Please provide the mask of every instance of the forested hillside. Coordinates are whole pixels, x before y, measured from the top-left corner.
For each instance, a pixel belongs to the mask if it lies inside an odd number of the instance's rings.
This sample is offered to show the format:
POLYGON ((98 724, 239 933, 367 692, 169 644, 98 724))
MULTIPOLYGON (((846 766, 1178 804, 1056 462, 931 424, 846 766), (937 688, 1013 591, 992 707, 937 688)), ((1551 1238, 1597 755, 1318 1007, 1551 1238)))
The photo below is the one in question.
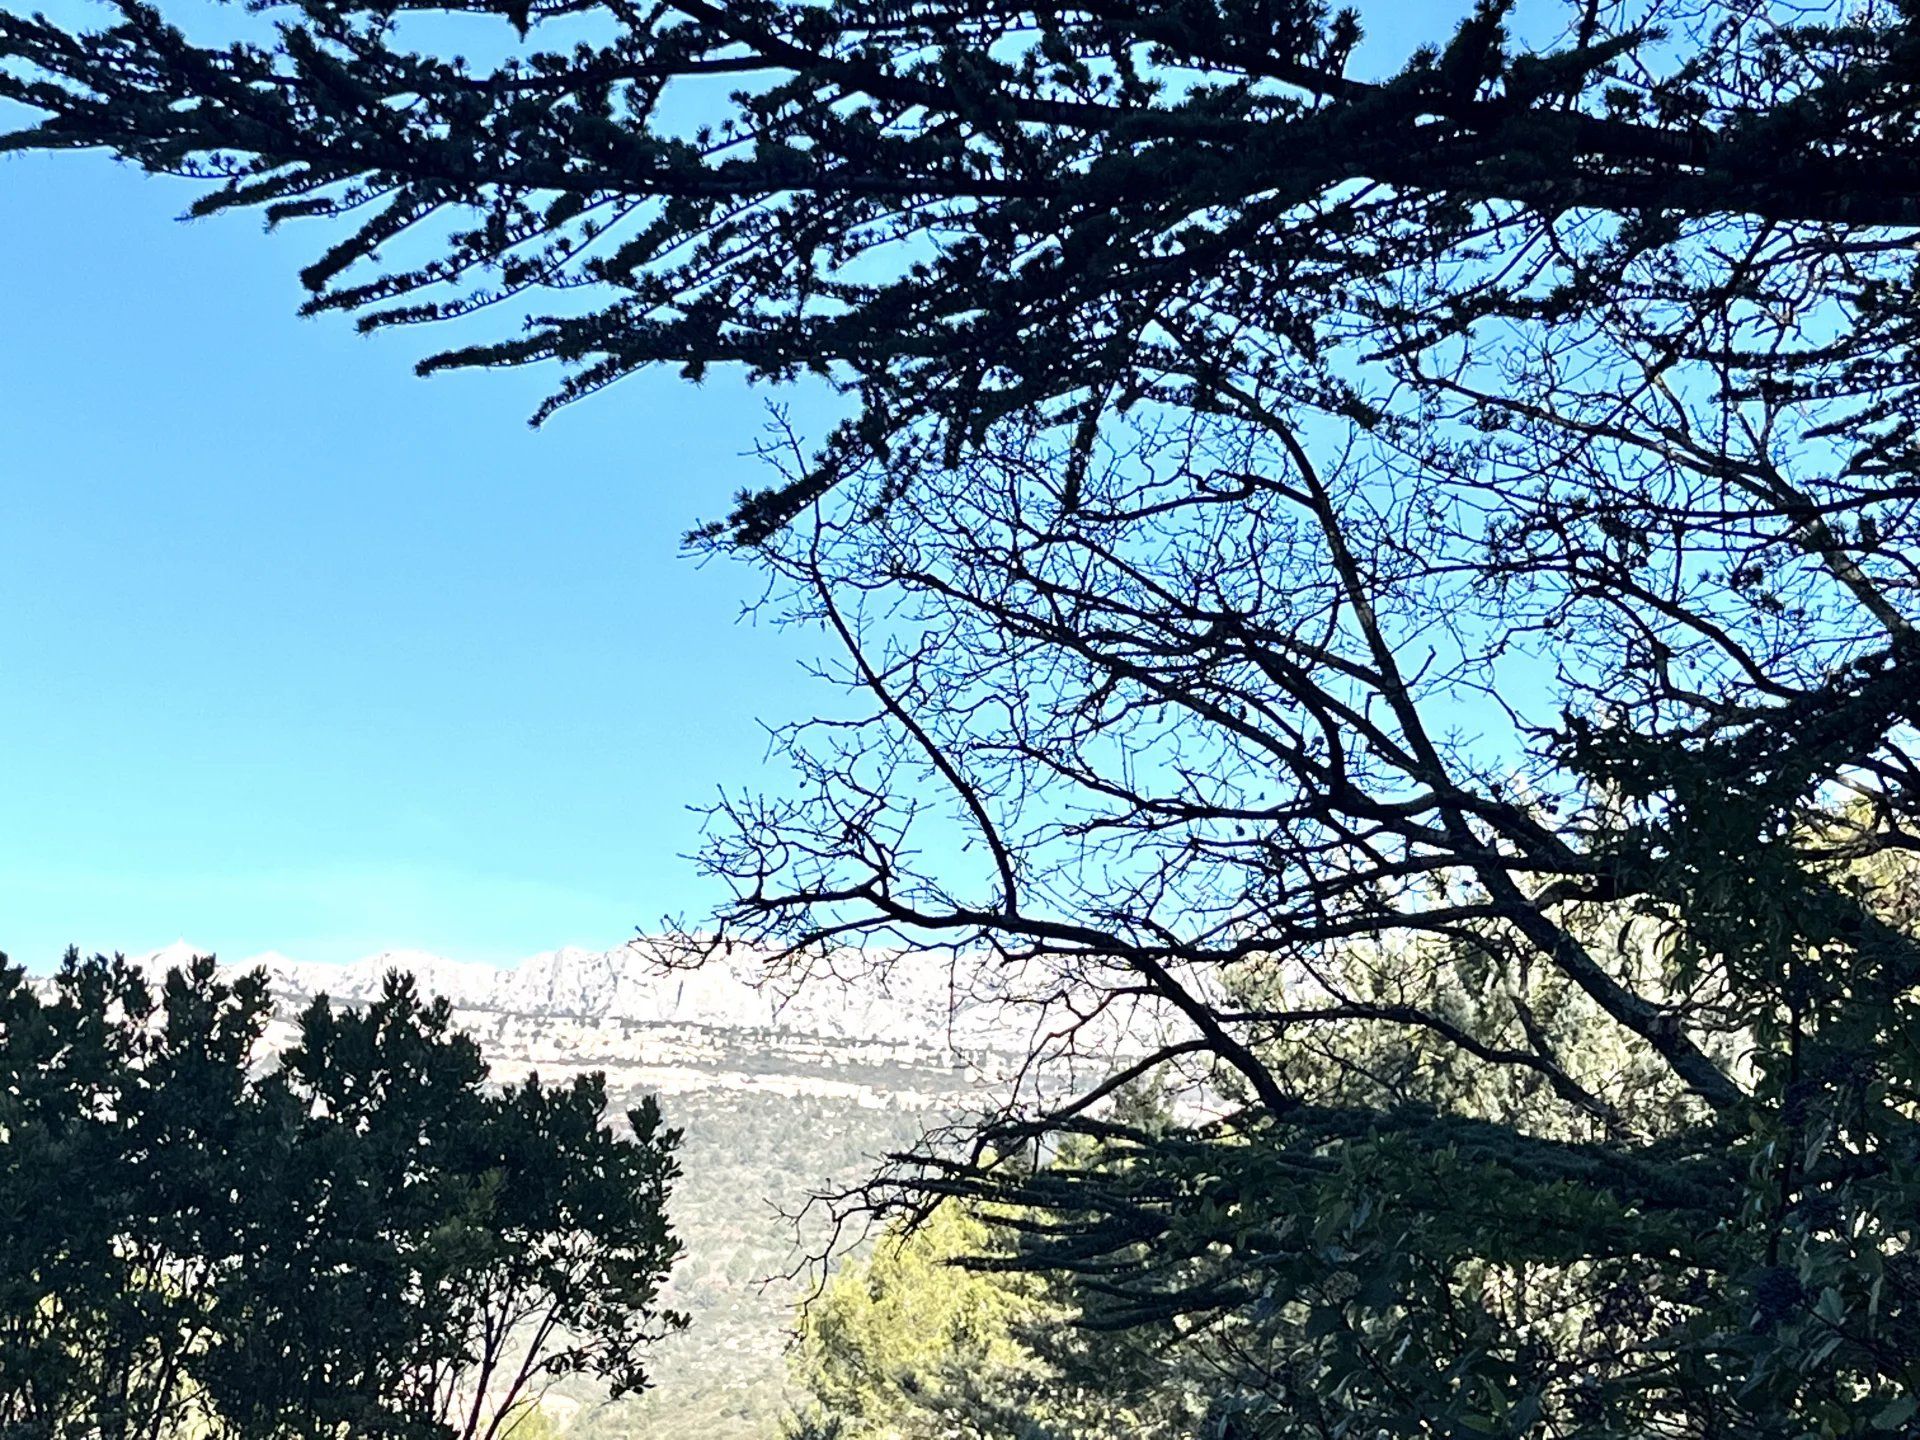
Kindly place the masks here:
POLYGON ((583 1412, 578 1433, 589 1440, 701 1434, 747 1440, 776 1436, 797 1399, 787 1371, 798 1303, 814 1286, 800 1238, 819 1244, 820 1225, 800 1231, 789 1218, 818 1186, 845 1186, 869 1172, 880 1155, 911 1143, 930 1116, 896 1101, 882 1107, 825 1095, 784 1096, 718 1089, 684 1092, 664 1100, 664 1111, 688 1136, 681 1152, 683 1174, 669 1208, 688 1251, 664 1292, 694 1319, 688 1333, 665 1342, 658 1351, 658 1388, 646 1397, 583 1412))
POLYGON ((789 1353, 799 1303, 820 1280, 809 1259, 823 1248, 825 1215, 797 1220, 811 1196, 855 1185, 890 1152, 909 1147, 928 1126, 985 1098, 1012 1057, 989 1049, 957 1050, 953 1041, 968 1034, 936 1008, 945 989, 905 987, 904 993, 844 990, 835 1003, 794 1006, 709 974, 695 987, 659 977, 640 954, 624 948, 609 953, 560 952, 505 969, 457 965, 434 957, 387 955, 347 968, 269 962, 279 1017, 286 1024, 317 991, 330 990, 341 1004, 362 1003, 395 965, 455 1001, 454 1021, 477 1041, 498 1083, 532 1072, 550 1080, 603 1071, 613 1114, 657 1097, 665 1122, 681 1131, 680 1169, 666 1208, 683 1248, 661 1300, 691 1317, 689 1329, 658 1344, 650 1366, 655 1386, 647 1395, 609 1402, 594 1385, 563 1380, 548 1397, 548 1409, 565 1434, 591 1440, 687 1435, 749 1440, 776 1436, 798 1400, 789 1379, 789 1353))

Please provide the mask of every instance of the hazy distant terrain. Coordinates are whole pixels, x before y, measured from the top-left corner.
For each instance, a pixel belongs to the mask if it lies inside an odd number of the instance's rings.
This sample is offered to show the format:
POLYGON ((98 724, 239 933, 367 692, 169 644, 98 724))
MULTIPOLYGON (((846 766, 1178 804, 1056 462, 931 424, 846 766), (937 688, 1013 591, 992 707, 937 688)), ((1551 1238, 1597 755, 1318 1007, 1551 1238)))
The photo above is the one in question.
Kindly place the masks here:
MULTIPOLYGON (((985 1080, 1011 1060, 1013 1039, 948 1011, 945 972, 936 961, 887 990, 824 984, 790 1000, 753 987, 744 965, 662 976, 634 949, 555 951, 503 969, 412 952, 389 952, 344 966, 309 964, 270 954, 238 964, 268 970, 281 1008, 270 1042, 286 1043, 293 1015, 318 993, 354 1005, 376 998, 385 973, 399 967, 454 1004, 459 1024, 481 1044, 496 1077, 507 1082, 534 1070, 547 1080, 590 1069, 606 1072, 612 1104, 622 1112, 651 1091, 686 1138, 671 1212, 688 1252, 674 1279, 669 1301, 693 1315, 693 1329, 661 1349, 656 1392, 640 1400, 600 1406, 588 1395, 554 1397, 555 1418, 583 1440, 686 1435, 742 1437, 773 1436, 783 1406, 785 1334, 805 1279, 766 1281, 793 1268, 799 1255, 790 1213, 815 1189, 859 1177, 882 1152, 915 1138, 929 1121, 980 1099, 985 1080)), ((152 966, 180 963, 191 951, 182 945, 153 955, 152 966)))

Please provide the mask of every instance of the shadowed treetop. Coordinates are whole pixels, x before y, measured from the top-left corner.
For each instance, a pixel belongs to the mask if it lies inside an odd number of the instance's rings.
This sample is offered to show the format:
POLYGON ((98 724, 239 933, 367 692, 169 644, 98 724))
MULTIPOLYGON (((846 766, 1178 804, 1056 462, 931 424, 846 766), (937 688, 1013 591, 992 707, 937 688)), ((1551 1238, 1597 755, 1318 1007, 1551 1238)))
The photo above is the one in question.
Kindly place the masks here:
MULTIPOLYGON (((334 242, 304 272, 312 310, 350 310, 368 327, 448 319, 489 306, 549 315, 427 359, 421 369, 561 361, 567 376, 541 414, 649 364, 739 363, 763 379, 819 372, 856 393, 858 409, 806 474, 772 495, 745 497, 728 534, 760 540, 856 461, 915 433, 953 451, 1011 412, 1094 432, 1104 412, 1145 398, 1209 407, 1223 381, 1374 424, 1391 386, 1490 319, 1551 320, 1616 291, 1635 264, 1713 226, 1790 232, 1856 266, 1842 323, 1855 333, 1847 372, 1816 383, 1874 396, 1855 429, 1893 434, 1907 401, 1903 375, 1867 371, 1917 316, 1906 273, 1876 261, 1920 215, 1915 87, 1920 42, 1910 5, 1767 7, 1689 0, 1567 6, 1559 39, 1530 49, 1509 34, 1510 4, 1492 0, 1378 74, 1348 73, 1368 13, 1302 0, 842 3, 579 0, 319 0, 262 7, 279 21, 269 42, 198 45, 152 5, 115 0, 113 27, 92 35, 0 10, 0 93, 43 114, 0 148, 107 148, 148 170, 207 178, 197 211, 261 206, 271 220, 331 218, 334 242), (501 64, 469 64, 419 11, 496 18, 501 64), (1329 358, 1341 347, 1392 365, 1379 375, 1329 358)), ((1730 292, 1766 298, 1768 264, 1671 295, 1686 316, 1730 292)), ((1676 354, 1722 342, 1681 318, 1670 329, 1676 354)))
POLYGON ((1237 1312, 1249 1354, 1300 1360, 1249 1390, 1328 1399, 1325 1426, 1237 1434, 1863 1434, 1912 1421, 1920 955, 1902 875, 1920 845, 1920 406, 1917 402, 1920 10, 1905 4, 1581 0, 1547 43, 1525 44, 1496 0, 1394 61, 1353 63, 1369 18, 1305 3, 661 3, 487 0, 462 21, 310 0, 262 44, 203 50, 135 0, 117 0, 118 25, 88 38, 0 11, 0 93, 46 116, 8 147, 97 148, 209 182, 201 206, 322 220, 335 243, 306 273, 312 309, 353 311, 366 326, 450 320, 496 304, 507 321, 425 368, 561 362, 560 405, 653 363, 823 377, 849 391, 853 418, 709 535, 754 544, 779 617, 818 627, 852 707, 774 733, 787 789, 717 801, 700 861, 734 896, 689 958, 744 938, 779 985, 954 953, 954 998, 1020 1017, 1030 1050, 1003 1107, 902 1156, 834 1213, 973 1200, 1010 1219, 1027 1265, 1077 1273, 1128 1329, 1237 1312), (1117 1123, 1123 1088, 1153 1079, 1235 1109, 1212 1126, 1117 1123), (478 16, 513 57, 487 69, 450 53, 478 16), (1149 1037, 1116 1071, 1112 1029, 1149 1037), (1459 1379, 1483 1363, 1492 1412, 1459 1379))

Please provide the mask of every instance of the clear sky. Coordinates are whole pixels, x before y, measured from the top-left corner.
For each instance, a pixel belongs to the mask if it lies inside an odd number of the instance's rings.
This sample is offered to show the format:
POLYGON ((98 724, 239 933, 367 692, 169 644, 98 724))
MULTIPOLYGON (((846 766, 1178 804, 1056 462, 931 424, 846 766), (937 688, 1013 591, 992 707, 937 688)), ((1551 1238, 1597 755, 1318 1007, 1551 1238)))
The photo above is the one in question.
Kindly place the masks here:
POLYGON ((345 319, 298 321, 296 268, 321 238, 313 228, 265 238, 252 217, 177 224, 192 187, 147 178, 95 156, 0 159, 0 944, 0 950, 41 969, 66 945, 143 951, 182 937, 233 960, 268 949, 324 960, 404 946, 499 962, 564 943, 612 945, 671 910, 697 914, 717 898, 679 857, 698 834, 688 806, 758 777, 765 744, 755 718, 787 718, 824 698, 799 669, 800 640, 735 621, 753 578, 747 566, 681 560, 678 537, 766 475, 750 457, 768 398, 723 375, 696 389, 671 374, 640 377, 531 431, 524 421, 554 375, 528 371, 415 380, 409 366, 435 336, 359 338, 345 319))
MULTIPOLYGON (((612 945, 670 912, 697 917, 719 898, 681 857, 698 839, 690 806, 764 779, 761 720, 786 720, 831 702, 799 667, 807 642, 734 622, 754 578, 744 563, 697 566, 679 556, 679 537, 768 474, 745 453, 761 434, 768 397, 722 371, 698 389, 667 372, 637 377, 531 431, 524 421, 556 377, 540 370, 414 379, 410 363, 457 330, 361 339, 343 317, 300 322, 297 269, 322 243, 315 226, 265 237, 251 215, 177 224, 194 186, 143 177, 100 156, 0 157, 0 801, 0 950, 41 969, 67 945, 140 952, 182 938, 234 960, 269 949, 323 961, 401 946, 500 962, 561 944, 612 945)), ((1393 65, 1437 14, 1413 6, 1370 14, 1377 50, 1393 65)), ((804 431, 824 429, 824 400, 795 409, 804 431)), ((55 17, 99 23, 91 7, 52 0, 55 17)), ((218 31, 266 23, 220 6, 218 31)), ((204 19, 195 0, 176 0, 169 14, 204 19)), ((1522 7, 1558 25, 1558 6, 1522 7)))

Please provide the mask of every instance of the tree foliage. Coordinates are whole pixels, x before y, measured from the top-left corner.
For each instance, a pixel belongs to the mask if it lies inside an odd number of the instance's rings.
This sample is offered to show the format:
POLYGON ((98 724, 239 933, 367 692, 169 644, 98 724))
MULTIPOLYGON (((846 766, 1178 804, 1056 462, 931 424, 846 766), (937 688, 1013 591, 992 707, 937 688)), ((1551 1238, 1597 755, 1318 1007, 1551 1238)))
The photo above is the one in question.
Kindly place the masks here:
POLYGON ((990 1242, 986 1227, 956 1207, 945 1207, 914 1233, 895 1232, 883 1238, 872 1255, 842 1268, 803 1313, 797 1367, 822 1416, 850 1440, 912 1432, 917 1415, 926 1415, 925 1434, 951 1433, 980 1407, 982 1391, 1035 1368, 1013 1333, 1017 1325, 1042 1313, 1031 1292, 949 1268, 958 1257, 984 1252, 990 1242))
POLYGON ((563 363, 559 404, 651 363, 823 376, 847 389, 854 415, 819 448, 772 453, 782 477, 706 536, 754 543, 780 614, 825 634, 856 705, 780 732, 793 783, 720 806, 704 863, 733 887, 715 940, 770 946, 779 979, 946 946, 963 995, 1030 1020, 1033 1062, 1004 1110, 905 1157, 851 1203, 926 1209, 944 1196, 1032 1218, 1016 1262, 1073 1277, 1087 1324, 1233 1339, 1241 1361, 1219 1383, 1274 1433, 1842 1434, 1911 1427, 1918 942, 1894 879, 1920 842, 1915 239, 1920 236, 1920 12, 1906 2, 1482 4, 1398 57, 1365 46, 1362 13, 1293 0, 1047 5, 479 0, 460 9, 513 30, 498 66, 458 60, 414 7, 306 2, 264 43, 200 46, 137 2, 97 36, 0 16, 0 92, 43 113, 10 147, 96 147, 214 182, 199 205, 333 221, 336 244, 307 273, 313 304, 377 325, 450 319, 552 289, 573 307, 426 366, 563 363), (1153 1075, 1231 1113, 1148 1131, 1107 1113, 1117 1094, 1153 1075))
MULTIPOLYGON (((1092 430, 1107 411, 1150 400, 1211 409, 1245 388, 1378 424, 1396 390, 1352 376, 1333 357, 1380 360, 1419 390, 1472 402, 1469 358, 1492 360, 1510 332, 1624 322, 1654 360, 1717 368, 1741 391, 1788 394, 1853 414, 1840 450, 1871 472, 1909 444, 1911 388, 1898 358, 1917 312, 1896 229, 1920 222, 1913 158, 1915 18, 1899 3, 1791 7, 1676 0, 1568 5, 1543 44, 1515 38, 1512 0, 1489 0, 1403 57, 1353 65, 1366 13, 1306 0, 1189 4, 679 2, 640 10, 614 0, 340 0, 279 6, 272 40, 198 43, 143 0, 116 0, 117 24, 89 35, 21 14, 0 17, 0 93, 47 116, 3 142, 10 148, 109 148, 147 169, 210 179, 197 212, 258 206, 275 222, 322 217, 341 232, 304 274, 314 310, 352 310, 366 326, 416 324, 551 293, 595 300, 538 318, 522 333, 447 350, 422 368, 558 361, 569 369, 555 404, 593 392, 644 365, 737 363, 770 379, 818 370, 857 393, 859 415, 807 475, 735 516, 739 535, 761 537, 835 480, 842 464, 930 429, 951 447, 1016 413, 1092 430), (449 11, 493 22, 487 32, 422 25, 420 15, 449 11), (463 36, 502 61, 468 61, 463 36)), ((1730 460, 1741 483, 1786 504, 1789 493, 1730 460)))
POLYGON ((804 1308, 793 1370, 806 1399, 790 1430, 800 1440, 818 1434, 849 1440, 1096 1440, 1172 1433, 1157 1412, 1169 1405, 1183 1417, 1189 1400, 1172 1385, 1136 1386, 1122 1399, 1108 1376, 1071 1378, 1048 1356, 1060 1347, 1075 1348, 1067 1330, 1076 1312, 1044 1275, 965 1269, 986 1258, 1011 1254, 991 1226, 959 1204, 944 1204, 913 1228, 891 1226, 869 1256, 847 1261, 804 1308))
MULTIPOLYGON (((1905 1245, 1916 1195, 1903 1101, 1913 1060, 1904 1051, 1863 1061, 1849 1080, 1804 1089, 1791 1116, 1742 1135, 1702 1125, 1568 986, 1527 995, 1580 1081, 1616 1103, 1639 1144, 1602 1143, 1542 1102, 1546 1083, 1523 1068, 1463 1063, 1457 1044, 1428 1030, 1358 1013, 1264 1042, 1261 1055, 1300 1103, 1284 1123, 1246 1115, 1199 1127, 1129 1098, 1098 1121, 1075 1121, 1048 1164, 947 1167, 932 1187, 947 1194, 901 1251, 917 1261, 844 1265, 808 1322, 800 1376, 824 1416, 846 1416, 849 1436, 1128 1434, 1195 1438, 1382 1435, 1883 1435, 1911 1433, 1916 1414, 1912 1357, 1920 1351, 1920 1276, 1905 1245), (1017 1359, 995 1363, 975 1338, 937 1324, 961 1294, 1017 1359), (878 1407, 848 1376, 879 1375, 894 1403, 878 1407), (935 1317, 933 1345, 894 1316, 935 1317)), ((1411 974, 1434 988, 1423 998, 1465 1037, 1498 1035, 1513 999, 1484 965, 1423 966, 1353 954, 1339 968, 1350 993, 1404 997, 1411 974)), ((1913 869, 1873 881, 1874 907, 1912 931, 1920 917, 1913 869)))
POLYGON ((475 1045, 453 1029, 445 1002, 424 1003, 398 974, 365 1011, 335 1012, 322 997, 299 1017, 298 1041, 263 1066, 260 1045, 271 1010, 261 975, 223 980, 206 959, 169 973, 158 990, 124 961, 69 957, 45 992, 13 966, 0 969, 0 1432, 29 1439, 157 1437, 508 1437, 553 1376, 586 1373, 621 1391, 644 1387, 647 1343, 679 1320, 654 1302, 677 1250, 662 1213, 677 1141, 649 1102, 631 1114, 631 1138, 607 1127, 599 1078, 491 1090, 475 1045))
POLYGON ((1093 1335, 1076 1325, 1081 1313, 1070 1281, 1015 1264, 1019 1248, 988 1211, 951 1200, 936 1206, 918 1225, 890 1225, 869 1255, 847 1258, 802 1312, 792 1369, 804 1401, 788 1426, 792 1440, 1168 1440, 1193 1433, 1209 1409, 1208 1379, 1161 1336, 1093 1335))

